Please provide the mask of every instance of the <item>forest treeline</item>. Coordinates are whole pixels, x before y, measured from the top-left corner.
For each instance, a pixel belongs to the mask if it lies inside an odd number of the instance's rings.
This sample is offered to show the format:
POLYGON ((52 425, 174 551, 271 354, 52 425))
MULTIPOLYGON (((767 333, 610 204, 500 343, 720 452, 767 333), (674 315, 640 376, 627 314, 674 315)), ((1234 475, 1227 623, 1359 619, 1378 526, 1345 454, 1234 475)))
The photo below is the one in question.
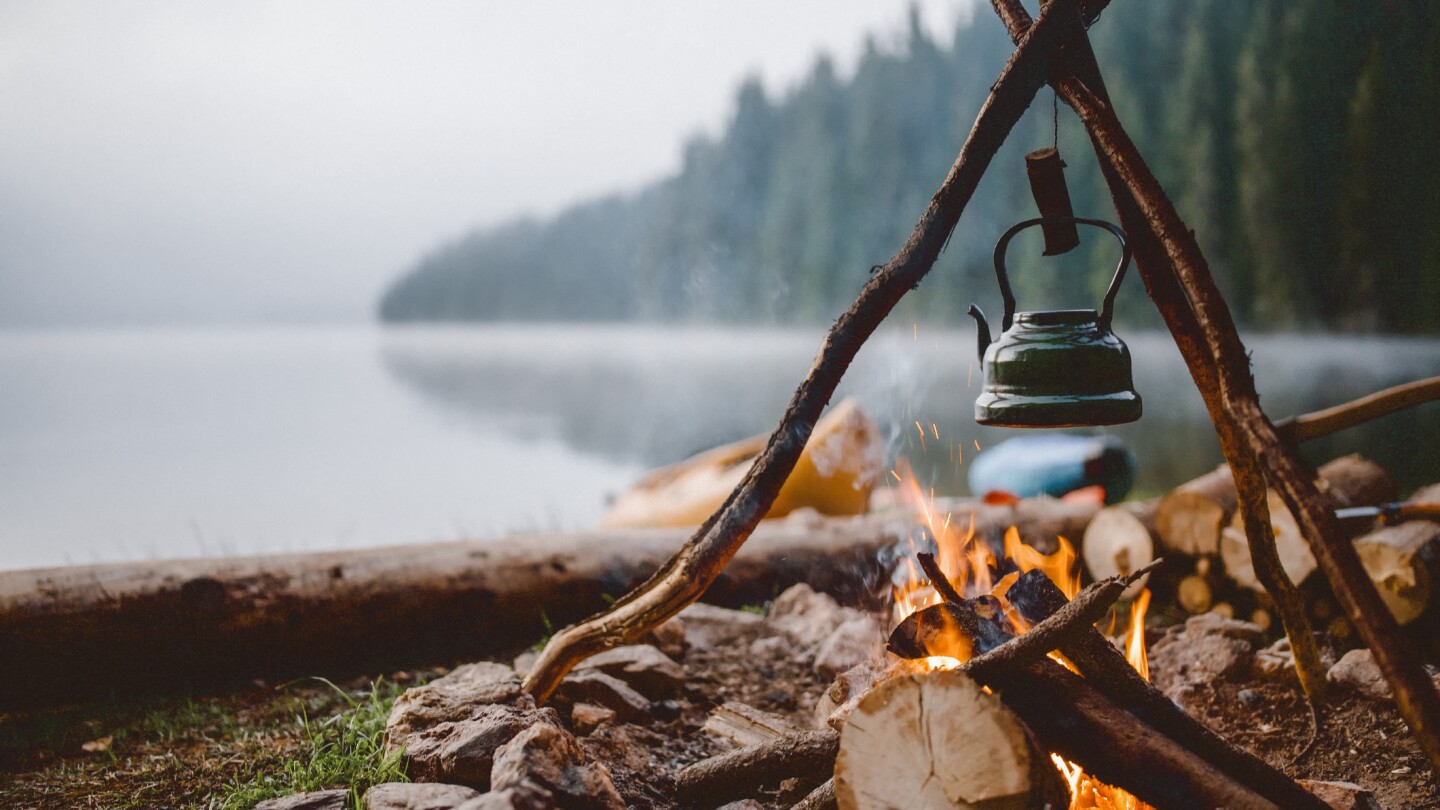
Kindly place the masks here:
MULTIPOLYGON (((1242 324, 1255 329, 1325 329, 1424 333, 1440 329, 1440 3, 1329 0, 1134 0, 1114 3, 1090 32, 1117 111, 1205 249, 1210 265, 1242 324)), ((875 266, 895 254, 943 179, 1011 46, 1001 25, 981 12, 946 44, 928 37, 913 13, 909 31, 884 47, 871 41, 848 79, 822 57, 799 85, 773 99, 756 79, 740 85, 731 122, 720 135, 690 140, 678 174, 632 193, 585 202, 552 217, 476 231, 423 257, 384 294, 379 314, 390 321, 491 319, 824 321, 844 310, 875 266)), ((1023 155, 1056 139, 1055 102, 1044 89, 992 165, 938 264, 905 306, 904 317, 958 322, 970 300, 998 306, 991 251, 1006 226, 1036 215, 1025 180, 1023 155)), ((1099 230, 1067 258, 1040 261, 1038 236, 1017 238, 1009 266, 1021 307, 1097 305, 1118 252, 1099 230)), ((1058 140, 1078 215, 1114 218, 1083 128, 1062 103, 1058 115, 1058 140)), ((1158 324, 1134 278, 1122 293, 1117 318, 1131 323, 1158 324)))

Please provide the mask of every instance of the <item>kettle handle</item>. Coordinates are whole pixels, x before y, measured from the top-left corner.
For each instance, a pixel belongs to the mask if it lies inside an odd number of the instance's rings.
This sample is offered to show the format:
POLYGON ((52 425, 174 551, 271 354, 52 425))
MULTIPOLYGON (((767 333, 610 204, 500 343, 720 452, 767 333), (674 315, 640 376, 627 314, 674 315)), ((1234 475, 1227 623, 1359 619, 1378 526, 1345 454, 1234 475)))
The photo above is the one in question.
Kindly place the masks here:
POLYGON ((1131 258, 1131 251, 1122 228, 1103 220, 1072 217, 1041 217, 1020 222, 1006 231, 997 243, 994 254, 994 262, 1000 289, 1004 303, 1002 331, 1011 328, 1015 307, 1015 301, 1004 266, 1005 255, 1010 241, 1021 230, 1048 222, 1067 222, 1090 225, 1106 229, 1120 241, 1122 255, 1104 298, 1098 325, 1108 330, 1113 314, 1113 304, 1131 258))

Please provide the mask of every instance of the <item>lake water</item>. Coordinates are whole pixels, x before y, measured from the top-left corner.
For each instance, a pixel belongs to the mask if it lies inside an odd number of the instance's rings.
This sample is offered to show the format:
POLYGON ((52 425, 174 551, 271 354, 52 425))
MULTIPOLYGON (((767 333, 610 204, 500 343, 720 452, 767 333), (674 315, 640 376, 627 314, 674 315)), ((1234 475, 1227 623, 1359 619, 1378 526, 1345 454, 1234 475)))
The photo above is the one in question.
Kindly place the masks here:
MULTIPOLYGON (((592 526, 607 499, 645 470, 722 442, 770 430, 811 361, 824 330, 688 329, 647 326, 497 325, 459 328, 304 328, 0 332, 0 569, 105 561, 339 548, 492 536, 523 530, 574 530, 592 526)), ((976 451, 1014 433, 976 426, 969 416, 980 382, 970 333, 907 326, 872 338, 847 376, 841 393, 859 397, 938 494, 963 494, 963 469, 976 451), (914 422, 931 431, 922 449, 914 422)), ((1305 336, 1250 338, 1262 401, 1273 418, 1313 410, 1404 381, 1440 373, 1440 341, 1305 336)), ((1140 459, 1139 491, 1159 492, 1218 463, 1221 455, 1203 406, 1168 335, 1126 334, 1146 412, 1140 423, 1108 429, 1128 441, 1140 459)), ((1312 459, 1360 450, 1389 466, 1407 487, 1440 479, 1440 405, 1431 404, 1305 447, 1312 459)))

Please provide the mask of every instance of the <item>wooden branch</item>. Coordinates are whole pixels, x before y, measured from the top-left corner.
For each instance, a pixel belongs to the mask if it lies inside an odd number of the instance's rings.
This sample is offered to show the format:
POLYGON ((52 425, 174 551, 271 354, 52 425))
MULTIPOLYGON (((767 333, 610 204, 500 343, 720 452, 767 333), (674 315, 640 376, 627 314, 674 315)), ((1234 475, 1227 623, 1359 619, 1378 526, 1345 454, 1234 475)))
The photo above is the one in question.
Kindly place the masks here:
MULTIPOLYGON (((1251 789, 1282 807, 1315 810, 1325 810, 1325 805, 1292 780, 1257 757, 1233 745, 1193 718, 1139 674, 1114 645, 1093 627, 1087 627, 1085 632, 1063 639, 1059 648, 1094 687, 1146 723, 1165 734, 1251 789)), ((1074 606, 1076 600, 1067 601, 1065 596, 1042 572, 1032 571, 1022 576, 1012 588, 1012 602, 1027 620, 1040 622, 1036 629, 1054 620, 1074 606)))
POLYGON ((524 688, 543 703, 575 663, 606 648, 632 641, 692 603, 719 574, 770 507, 796 461, 822 411, 859 348, 906 292, 915 286, 932 267, 991 159, 1043 84, 1055 43, 1053 18, 1074 15, 1074 0, 1050 0, 997 79, 951 171, 902 249, 872 277, 849 310, 841 315, 826 337, 806 379, 800 384, 760 458, 723 506, 651 579, 619 600, 610 610, 555 634, 524 682, 524 688))
POLYGON ((827 728, 777 739, 737 750, 701 761, 682 770, 676 780, 677 797, 685 804, 715 807, 734 800, 753 796, 765 788, 777 784, 785 779, 805 775, 827 775, 832 768, 839 746, 839 733, 827 728))
POLYGON ((998 691, 1004 704, 1017 713, 1048 749, 1076 763, 1101 781, 1123 788, 1149 804, 1167 810, 1242 810, 1309 808, 1310 804, 1281 804, 1272 802, 1235 779, 1233 775, 1212 765, 1176 741, 1130 715, 1086 680, 1047 659, 989 686, 998 691))
POLYGON ((1440 399, 1440 376, 1391 387, 1349 402, 1318 411, 1289 418, 1276 423, 1275 427, 1282 437, 1291 442, 1299 442, 1330 434, 1400 410, 1440 399))
MULTIPOLYGON (((1238 399, 1259 407, 1248 371, 1248 359, 1220 298, 1219 313, 1200 312, 1192 307, 1193 285, 1184 284, 1172 241, 1152 219, 1153 210, 1142 205, 1142 196, 1114 158, 1111 144, 1104 143, 1092 122, 1086 121, 1102 172, 1131 245, 1138 271, 1182 354, 1211 415, 1223 451, 1236 476, 1239 500, 1247 506, 1245 527, 1257 573, 1273 597, 1291 641, 1301 685, 1311 697, 1321 695, 1327 686, 1314 634, 1300 596, 1286 576, 1274 548, 1266 509, 1264 473, 1257 453, 1242 444, 1237 416, 1228 405, 1227 392, 1239 390, 1238 399), (1216 341, 1215 318, 1228 325, 1228 342, 1222 351, 1216 341)), ((1093 51, 1083 31, 1071 30, 1064 46, 1063 59, 1052 63, 1051 87, 1079 114, 1082 103, 1092 102, 1114 118, 1093 51)), ((1030 18, 1017 0, 991 0, 1013 38, 1023 35, 1030 18)), ((1197 249, 1182 258, 1204 262, 1197 249)), ((1193 243, 1193 237, 1175 215, 1174 220, 1193 243)), ((1117 119, 1112 127, 1128 140, 1117 119)), ((1151 176, 1156 193, 1169 204, 1151 176)))
MULTIPOLYGON (((1186 228, 1109 108, 1084 89, 1076 95, 1075 108, 1092 133, 1102 142, 1168 249, 1214 352, 1223 378, 1217 393, 1225 416, 1221 432, 1222 447, 1241 481, 1241 462, 1247 470, 1259 468, 1261 458, 1268 462, 1270 475, 1311 543, 1323 571, 1395 692, 1398 707, 1435 770, 1440 773, 1440 695, 1370 581, 1354 549, 1306 469, 1261 410, 1248 369, 1248 359, 1225 304, 1208 271, 1192 233, 1186 228)), ((1252 542, 1252 553, 1263 582, 1262 567, 1279 569, 1272 542, 1267 549, 1252 542)), ((1299 641, 1286 603, 1272 590, 1293 646, 1299 641)), ((1247 514, 1247 530, 1253 530, 1251 517, 1262 521, 1263 507, 1247 514)), ((1250 506, 1250 493, 1241 487, 1242 501, 1250 506)))

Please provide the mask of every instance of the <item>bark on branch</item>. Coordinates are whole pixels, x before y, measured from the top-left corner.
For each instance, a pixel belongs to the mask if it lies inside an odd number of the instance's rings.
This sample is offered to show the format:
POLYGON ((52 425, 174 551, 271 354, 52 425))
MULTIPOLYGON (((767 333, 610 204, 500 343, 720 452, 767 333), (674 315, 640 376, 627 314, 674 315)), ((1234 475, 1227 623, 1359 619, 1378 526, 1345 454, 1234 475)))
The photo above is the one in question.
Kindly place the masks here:
POLYGON ((918 283, 933 265, 992 158, 1045 81, 1055 43, 1058 18, 1076 16, 1074 0, 1050 0, 1036 23, 1031 26, 995 83, 954 165, 903 248, 873 277, 827 335, 807 377, 797 389, 764 452, 728 500, 654 576, 603 613, 554 635, 523 685, 540 702, 548 698, 566 673, 578 662, 606 648, 630 642, 695 601, 722 570, 767 511, 794 466, 815 423, 860 347, 904 294, 918 283))
MULTIPOLYGON (((1269 518, 1264 475, 1258 458, 1243 447, 1234 415, 1227 406, 1226 392, 1238 386, 1242 393, 1247 387, 1254 401, 1253 381, 1249 377, 1248 359, 1225 309, 1223 321, 1228 323, 1234 346, 1216 340, 1216 327, 1192 308, 1190 288, 1182 284, 1172 242, 1162 237, 1162 229, 1154 225, 1136 190, 1114 161, 1111 151, 1091 128, 1091 139, 1122 225, 1130 239, 1137 268, 1175 340, 1212 417, 1224 453, 1233 470, 1256 574, 1273 598, 1293 647, 1300 683, 1311 697, 1321 695, 1327 686, 1317 644, 1299 593, 1286 575, 1276 551, 1269 518)), ((1064 48, 1064 58, 1052 64, 1051 86, 1073 109, 1087 97, 1109 111, 1109 98, 1087 38, 1081 31, 1071 31, 1064 48)), ((1017 0, 991 0, 1013 38, 1022 35, 1031 20, 1017 0)))

